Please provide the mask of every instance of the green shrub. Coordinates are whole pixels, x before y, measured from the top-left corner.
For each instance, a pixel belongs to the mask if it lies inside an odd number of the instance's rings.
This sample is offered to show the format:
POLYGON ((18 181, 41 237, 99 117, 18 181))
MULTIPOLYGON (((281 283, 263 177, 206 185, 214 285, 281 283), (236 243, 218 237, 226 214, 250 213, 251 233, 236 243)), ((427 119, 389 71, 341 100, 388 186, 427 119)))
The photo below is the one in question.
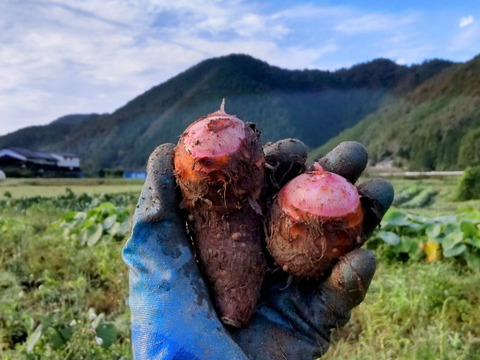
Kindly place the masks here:
POLYGON ((465 168, 464 174, 461 178, 457 187, 456 199, 460 201, 470 200, 475 199, 480 199, 480 166, 476 166, 472 167, 465 168))
POLYGON ((475 130, 467 132, 462 138, 459 149, 458 158, 458 164, 463 167, 466 166, 480 166, 480 128, 475 130))

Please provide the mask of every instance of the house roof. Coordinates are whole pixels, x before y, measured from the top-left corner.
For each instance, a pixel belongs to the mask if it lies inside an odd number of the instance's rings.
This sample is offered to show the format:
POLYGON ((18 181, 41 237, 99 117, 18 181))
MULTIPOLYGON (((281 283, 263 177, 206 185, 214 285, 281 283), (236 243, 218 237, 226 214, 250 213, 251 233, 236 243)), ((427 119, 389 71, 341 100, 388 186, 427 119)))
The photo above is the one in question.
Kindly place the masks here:
POLYGON ((7 148, 3 149, 0 149, 0 158, 14 158, 18 160, 25 161, 27 160, 27 158, 19 153, 7 148))
POLYGON ((47 152, 37 151, 19 147, 11 147, 13 146, 7 148, 25 157, 29 160, 40 160, 57 162, 57 159, 48 153, 47 152))
POLYGON ((57 155, 65 157, 73 157, 78 158, 79 156, 75 154, 71 153, 55 151, 51 152, 50 153, 50 154, 57 155))

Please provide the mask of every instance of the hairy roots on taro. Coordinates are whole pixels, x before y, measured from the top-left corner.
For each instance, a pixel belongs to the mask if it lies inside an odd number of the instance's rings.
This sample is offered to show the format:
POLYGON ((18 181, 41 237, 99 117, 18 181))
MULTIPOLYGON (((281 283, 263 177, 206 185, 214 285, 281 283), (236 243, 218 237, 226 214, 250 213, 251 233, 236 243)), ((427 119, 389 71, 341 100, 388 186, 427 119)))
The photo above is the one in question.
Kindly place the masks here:
POLYGON ((361 243, 363 212, 358 193, 356 187, 342 177, 326 171, 320 165, 316 164, 314 170, 300 175, 288 183, 279 193, 270 211, 268 222, 267 247, 276 262, 285 271, 299 277, 320 278, 331 268, 336 259, 352 250, 361 243))

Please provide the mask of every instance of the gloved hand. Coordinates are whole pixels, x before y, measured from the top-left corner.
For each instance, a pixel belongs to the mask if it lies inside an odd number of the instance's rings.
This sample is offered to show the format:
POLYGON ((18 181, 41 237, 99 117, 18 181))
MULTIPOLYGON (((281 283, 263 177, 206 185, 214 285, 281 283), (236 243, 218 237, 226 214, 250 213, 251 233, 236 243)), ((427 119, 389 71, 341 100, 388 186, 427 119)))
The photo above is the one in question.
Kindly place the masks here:
MULTIPOLYGON (((221 323, 213 307, 208 290, 198 267, 184 217, 178 206, 180 198, 173 174, 173 144, 165 144, 158 147, 150 156, 147 167, 147 177, 135 212, 133 231, 123 250, 124 260, 130 269, 130 294, 129 303, 131 311, 133 352, 136 359, 313 359, 322 355, 328 348, 331 329, 344 325, 350 317, 350 310, 362 301, 375 271, 375 259, 369 251, 357 249, 341 258, 327 279, 320 282, 292 279, 280 270, 267 274, 262 290, 262 295, 255 313, 249 323, 242 329, 228 328, 221 323)), ((378 224, 393 200, 393 189, 389 183, 381 180, 374 180, 359 187, 365 212, 364 229, 368 236, 378 224)), ((277 157, 275 151, 285 151, 285 146, 270 146, 267 156, 270 170, 270 191, 274 191, 296 173, 303 166, 304 156, 277 157), (286 163, 274 163, 278 159, 288 159, 286 163)), ((357 156, 345 149, 334 155, 347 159, 357 156)), ((339 174, 355 181, 362 169, 351 174, 339 174)), ((323 165, 331 171, 326 160, 323 165)))

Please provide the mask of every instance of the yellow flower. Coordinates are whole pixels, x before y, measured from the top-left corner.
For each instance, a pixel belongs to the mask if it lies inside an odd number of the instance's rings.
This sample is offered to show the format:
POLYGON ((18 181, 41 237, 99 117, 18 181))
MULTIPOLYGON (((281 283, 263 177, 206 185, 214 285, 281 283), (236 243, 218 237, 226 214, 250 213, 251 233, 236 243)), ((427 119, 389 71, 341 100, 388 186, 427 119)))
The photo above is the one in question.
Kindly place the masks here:
POLYGON ((442 253, 441 249, 440 244, 439 244, 435 242, 427 242, 423 244, 422 249, 426 256, 426 259, 428 263, 432 263, 442 259, 442 253))

